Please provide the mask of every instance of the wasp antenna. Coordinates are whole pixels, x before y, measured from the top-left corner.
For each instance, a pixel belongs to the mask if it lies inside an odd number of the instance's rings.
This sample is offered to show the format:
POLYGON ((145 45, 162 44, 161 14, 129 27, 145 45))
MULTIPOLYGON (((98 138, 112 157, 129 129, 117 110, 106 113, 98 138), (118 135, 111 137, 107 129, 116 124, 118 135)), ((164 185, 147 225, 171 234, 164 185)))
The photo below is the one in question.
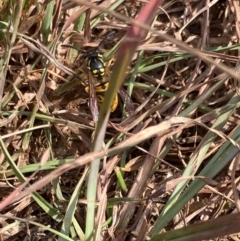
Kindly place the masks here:
POLYGON ((108 33, 102 40, 97 47, 98 50, 104 42, 108 39, 114 34, 117 32, 114 31, 112 31, 108 33))

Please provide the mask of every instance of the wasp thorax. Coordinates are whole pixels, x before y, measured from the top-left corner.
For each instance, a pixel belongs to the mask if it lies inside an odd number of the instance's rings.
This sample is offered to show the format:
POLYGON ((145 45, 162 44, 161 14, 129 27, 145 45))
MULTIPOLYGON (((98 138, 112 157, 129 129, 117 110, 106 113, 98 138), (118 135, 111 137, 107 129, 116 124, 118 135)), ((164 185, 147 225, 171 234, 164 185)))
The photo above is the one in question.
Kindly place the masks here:
POLYGON ((86 57, 87 62, 87 66, 89 70, 90 70, 94 77, 99 78, 104 76, 105 72, 105 64, 103 60, 103 57, 99 52, 95 51, 91 51, 93 52, 89 52, 86 57))

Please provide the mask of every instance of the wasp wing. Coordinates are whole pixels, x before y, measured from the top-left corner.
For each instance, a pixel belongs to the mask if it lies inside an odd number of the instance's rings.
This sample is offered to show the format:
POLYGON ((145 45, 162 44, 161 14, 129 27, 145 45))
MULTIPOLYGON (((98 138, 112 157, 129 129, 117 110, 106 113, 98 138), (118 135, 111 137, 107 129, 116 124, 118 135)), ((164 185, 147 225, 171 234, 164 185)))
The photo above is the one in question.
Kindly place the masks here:
POLYGON ((88 77, 89 75, 88 82, 88 91, 86 87, 86 90, 89 94, 89 105, 91 113, 93 117, 94 122, 96 122, 98 121, 99 113, 98 105, 97 100, 95 88, 94 81, 92 74, 91 74, 89 70, 88 77))

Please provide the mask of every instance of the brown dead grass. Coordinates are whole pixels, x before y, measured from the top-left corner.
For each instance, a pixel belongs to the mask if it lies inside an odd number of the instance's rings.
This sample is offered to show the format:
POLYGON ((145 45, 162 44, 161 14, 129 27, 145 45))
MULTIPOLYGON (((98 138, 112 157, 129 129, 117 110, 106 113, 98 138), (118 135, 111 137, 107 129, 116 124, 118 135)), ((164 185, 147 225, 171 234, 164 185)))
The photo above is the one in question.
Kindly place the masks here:
MULTIPOLYGON (((75 158, 89 152, 94 125, 92 119, 88 104, 88 94, 84 91, 84 87, 79 83, 59 96, 56 91, 70 78, 64 72, 56 68, 54 64, 50 65, 45 79, 46 85, 44 94, 39 103, 37 96, 46 59, 41 59, 31 71, 27 66, 32 66, 40 56, 25 45, 21 40, 17 40, 12 50, 2 102, 7 104, 2 107, 2 111, 22 110, 31 113, 35 105, 39 105, 38 113, 54 118, 62 119, 62 123, 51 122, 51 145, 53 157, 57 159, 75 158), (67 120, 83 125, 83 129, 67 125, 67 120)), ((205 1, 178 1, 165 11, 160 13, 154 26, 157 30, 165 32, 194 47, 204 50, 208 47, 230 46, 239 42, 239 26, 238 17, 239 7, 235 1, 219 1, 210 10, 209 15, 205 12, 197 16, 196 13, 205 6, 205 1), (184 25, 183 17, 184 11, 188 11, 186 22, 194 18, 181 32, 179 31, 184 25)), ((140 198, 151 198, 153 202, 145 201, 138 205, 134 215, 126 230, 115 230, 116 226, 110 224, 103 232, 104 240, 143 240, 154 223, 176 183, 167 186, 164 192, 159 191, 162 183, 180 176, 191 155, 206 133, 206 129, 199 127, 191 127, 183 132, 161 163, 156 166, 140 198), (158 195, 151 196, 156 190, 158 195), (113 239, 117 236, 121 239, 113 239)), ((213 189, 202 189, 185 207, 179 215, 175 217, 165 230, 179 228, 185 225, 210 219, 234 211, 234 205, 221 196, 227 196, 231 197, 230 170, 227 166, 215 179, 220 185, 213 189)), ((200 88, 188 94, 187 98, 194 101, 202 95, 220 74, 217 70, 211 71, 205 77, 205 70, 209 68, 205 63, 196 58, 192 57, 169 64, 165 76, 161 82, 161 89, 173 94, 179 93, 199 83, 206 82, 200 88)), ((65 30, 57 45, 56 60, 70 68, 76 67, 69 58, 68 50, 61 48, 61 44, 74 42, 86 49, 97 46, 103 36, 111 29, 116 30, 115 41, 119 40, 128 28, 127 24, 111 17, 105 17, 93 29, 82 32, 74 32, 72 24, 65 30)), ((46 134, 42 128, 33 132, 27 145, 23 148, 23 134, 17 134, 3 140, 18 167, 22 167, 39 162, 48 145, 46 134)), ((133 183, 147 153, 152 150, 151 154, 155 156, 164 145, 163 138, 154 139, 154 147, 151 139, 126 152, 127 164, 121 167, 125 172, 125 180, 129 191, 133 183)), ((67 203, 85 167, 83 167, 68 172, 59 177, 58 183, 65 201, 60 199, 53 184, 49 184, 39 192, 49 203, 55 204, 64 216, 67 203)), ((128 135, 133 135, 142 129, 160 122, 168 116, 175 116, 186 106, 180 99, 177 104, 160 115, 156 113, 150 116, 129 133, 123 130, 121 124, 122 108, 120 103, 118 109, 111 115, 106 140, 122 132, 128 135)), ((9 206, 2 212, 8 216, 34 220, 60 231, 61 225, 44 213, 32 198, 28 197, 20 202, 9 206)), ((108 180, 107 194, 109 199, 121 195, 126 196, 127 192, 118 193, 116 177, 114 170, 120 163, 121 154, 103 162, 101 169, 98 194, 108 180)), ((39 9, 34 8, 30 16, 26 16, 30 8, 22 13, 22 17, 19 32, 34 39, 41 39, 41 26, 47 2, 43 2, 39 9)), ((49 240, 54 239, 54 235, 49 231, 41 230, 34 226, 27 227, 23 225, 14 227, 2 234, 4 240, 19 240, 26 237, 27 232, 31 241, 34 236, 39 240, 49 240)), ((2 152, 0 157, 1 167, 1 200, 5 199, 20 183, 13 175, 8 174, 10 169, 2 152)), ((224 106, 230 98, 235 90, 234 82, 230 79, 204 103, 207 107, 216 108, 224 106)), ((158 51, 166 51, 170 54, 179 50, 169 42, 164 42, 156 36, 152 35, 138 49, 145 50, 144 59, 150 57, 158 51)), ((2 116, 2 121, 6 123, 1 126, 1 136, 28 128, 31 115, 24 114, 15 116, 12 120, 6 120, 7 116, 2 116)), ((54 38, 64 23, 71 18, 74 10, 72 3, 66 1, 60 12, 55 8, 55 19, 53 23, 50 38, 54 38), (66 14, 58 18, 59 13, 66 14)), ((136 81, 150 85, 156 86, 161 78, 164 67, 160 67, 136 76, 136 81)), ((219 54, 205 53, 233 68, 238 60, 237 50, 233 51, 226 50, 219 54)), ((134 18, 144 3, 138 1, 126 1, 126 5, 122 5, 114 11, 134 18)), ((76 214, 76 218, 83 230, 85 229, 85 183, 79 197, 79 205, 76 214)), ((144 102, 151 92, 140 88, 135 87, 131 97, 136 108, 144 102)), ((138 114, 138 117, 155 105, 169 98, 163 95, 155 94, 138 114)), ((238 110, 224 131, 227 136, 238 124, 238 110)), ((213 144, 211 150, 202 167, 224 142, 218 138, 213 144)), ((38 172, 30 182, 38 180, 51 170, 38 172)), ((1 227, 5 227, 14 221, 8 218, 1 218, 1 227)), ((4 53, 7 39, 2 37, 0 52, 1 57, 4 53)), ((45 124, 43 118, 37 118, 33 126, 45 124)), ((190 118, 195 118, 202 115, 203 110, 197 110, 190 118)), ((229 236, 221 240, 238 240, 236 236, 229 236)), ((148 65, 157 63, 163 59, 149 60, 148 65)), ((35 7, 38 1, 31 0, 29 6, 35 7)), ((91 20, 100 13, 92 11, 91 20)), ((113 45, 108 42, 104 47, 109 48, 113 45)), ((31 172, 26 172, 25 177, 31 176, 31 172)), ((3 6, 0 12, 4 12, 3 6)), ((123 206, 119 205, 120 211, 123 206)))

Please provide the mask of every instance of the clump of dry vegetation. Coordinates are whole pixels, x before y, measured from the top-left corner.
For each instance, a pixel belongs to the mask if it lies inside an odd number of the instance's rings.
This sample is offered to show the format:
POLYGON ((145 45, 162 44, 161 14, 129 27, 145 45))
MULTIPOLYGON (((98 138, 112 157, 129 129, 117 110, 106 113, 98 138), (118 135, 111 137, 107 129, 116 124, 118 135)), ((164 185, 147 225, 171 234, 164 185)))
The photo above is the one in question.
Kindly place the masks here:
POLYGON ((150 1, 98 1, 94 3, 79 1, 8 0, 0 2, 0 62, 1 136, 0 140, 1 186, 1 240, 122 240, 221 240, 239 240, 239 203, 238 199, 240 134, 238 110, 239 100, 239 15, 240 7, 238 1, 202 1, 194 0, 150 1), (93 63, 88 54, 95 51, 94 61, 105 62, 104 78, 94 77, 94 72, 88 68, 93 63), (63 45, 76 46, 79 50, 68 48, 63 45), (154 2, 156 9, 149 10, 154 2))

